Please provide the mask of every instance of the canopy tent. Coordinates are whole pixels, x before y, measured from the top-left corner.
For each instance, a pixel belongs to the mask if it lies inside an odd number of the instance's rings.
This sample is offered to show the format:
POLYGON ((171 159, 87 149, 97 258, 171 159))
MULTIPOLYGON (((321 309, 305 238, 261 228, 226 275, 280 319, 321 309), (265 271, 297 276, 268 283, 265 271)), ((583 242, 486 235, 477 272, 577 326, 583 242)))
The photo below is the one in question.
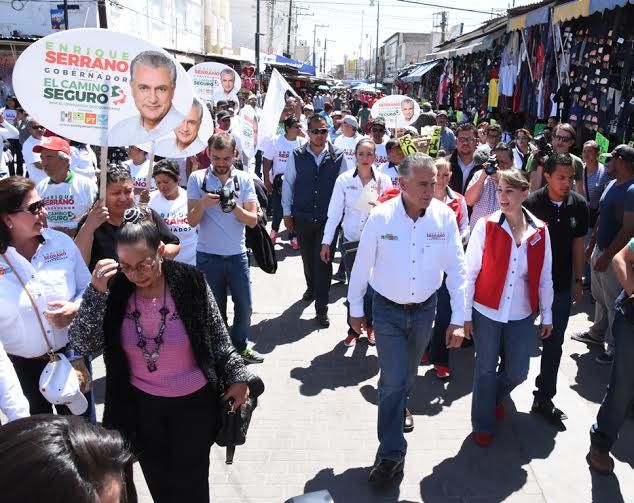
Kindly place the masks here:
POLYGON ((436 66, 440 61, 435 60, 420 64, 405 76, 401 78, 402 81, 407 83, 414 82, 420 82, 423 75, 424 75, 436 66))

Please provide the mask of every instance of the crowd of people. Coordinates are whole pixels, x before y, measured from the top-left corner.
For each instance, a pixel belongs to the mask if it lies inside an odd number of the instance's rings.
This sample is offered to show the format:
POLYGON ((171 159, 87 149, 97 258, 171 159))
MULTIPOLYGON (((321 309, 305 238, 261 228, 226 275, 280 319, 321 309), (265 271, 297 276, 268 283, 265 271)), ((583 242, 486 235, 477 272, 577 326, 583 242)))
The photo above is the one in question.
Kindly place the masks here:
MULTIPOLYGON (((377 349, 380 371, 378 386, 378 453, 368 481, 386 482, 402 471, 407 445, 404 434, 415 428, 407 403, 419 365, 431 363, 439 380, 452 377, 451 349, 473 343, 475 355, 471 417, 475 443, 490 446, 510 392, 527 378, 533 337, 539 337, 543 349, 531 411, 558 428, 568 416, 553 403, 563 344, 573 302, 580 302, 585 290, 594 300, 594 323, 588 332, 573 334, 575 340, 604 347, 596 364, 613 365, 610 383, 592 430, 588 462, 598 473, 611 473, 614 464, 609 453, 628 414, 632 414, 634 339, 634 147, 617 145, 602 164, 598 144, 590 140, 575 150, 575 128, 554 118, 536 139, 525 127, 509 133, 493 120, 451 122, 449 113, 424 102, 413 126, 391 130, 383 117, 370 114, 376 94, 316 92, 312 97, 287 94, 276 133, 251 160, 233 123, 240 109, 231 101, 208 104, 216 127, 204 151, 185 159, 154 159, 138 146, 111 152, 108 167, 98 166, 92 147, 66 140, 47 130, 11 96, 0 116, 0 134, 5 143, 0 169, 0 408, 12 423, 0 428, 0 459, 5 465, 23 453, 22 439, 44 450, 30 455, 34 464, 58 441, 68 451, 89 449, 84 444, 101 440, 112 461, 92 467, 91 484, 80 489, 100 495, 133 492, 129 452, 121 444, 123 437, 138 458, 154 501, 209 501, 209 452, 217 430, 217 392, 219 378, 227 384, 225 398, 239 408, 249 396, 247 365, 265 361, 249 339, 253 301, 246 231, 272 216, 269 238, 274 245, 284 238, 301 257, 306 288, 301 301, 314 304, 318 327, 329 328, 329 293, 333 280, 347 283, 348 329, 342 344, 353 347, 362 335, 377 349), (103 426, 119 432, 105 434, 76 420, 21 418, 42 413, 82 414, 86 422, 97 422, 93 397, 76 387, 71 399, 50 400, 39 383, 56 352, 90 369, 92 358, 104 353, 107 382, 103 426), (405 155, 398 140, 405 134, 416 140, 419 152, 405 155), (104 198, 98 196, 100 167, 106 170, 104 198), (235 309, 232 321, 226 315, 229 292, 235 309), (332 271, 336 254, 341 256, 339 271, 332 271), (430 127, 436 131, 431 139, 422 132, 430 127)), ((21 463, 0 475, 0 492, 20 476, 21 463)), ((256 95, 239 98, 262 115, 256 95)), ((79 464, 83 454, 64 452, 79 464)), ((14 501, 30 499, 15 492, 14 501)), ((67 489, 79 494, 68 478, 67 489)))

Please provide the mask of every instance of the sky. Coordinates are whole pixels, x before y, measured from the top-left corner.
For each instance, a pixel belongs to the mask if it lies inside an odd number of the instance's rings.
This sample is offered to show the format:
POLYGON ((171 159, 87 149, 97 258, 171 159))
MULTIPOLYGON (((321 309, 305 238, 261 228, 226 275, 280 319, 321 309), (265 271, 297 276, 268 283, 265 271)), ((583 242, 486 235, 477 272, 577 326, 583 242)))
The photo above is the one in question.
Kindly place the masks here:
MULTIPOLYGON (((292 0, 294 5, 300 6, 302 14, 314 14, 314 16, 299 16, 298 31, 298 40, 305 39, 312 47, 314 24, 328 25, 328 28, 317 28, 317 38, 321 40, 321 50, 323 50, 323 39, 327 37, 327 68, 344 62, 344 55, 353 58, 359 54, 359 47, 363 39, 362 56, 367 60, 370 56, 370 44, 374 47, 376 39, 377 0, 374 0, 374 6, 370 6, 370 0, 292 0)), ((483 14, 451 10, 450 7, 454 7, 481 10, 489 12, 493 9, 506 9, 512 6, 513 0, 488 0, 484 2, 458 2, 454 0, 426 0, 430 3, 441 5, 446 7, 431 7, 407 3, 397 0, 378 0, 380 4, 379 31, 379 45, 395 32, 431 32, 433 24, 432 19, 433 14, 445 10, 449 11, 448 26, 451 27, 459 23, 464 23, 464 33, 476 28, 485 21, 491 18, 491 14, 483 14)), ((515 6, 531 3, 531 0, 515 0, 515 6)), ((288 0, 276 0, 276 2, 288 2, 288 0)))

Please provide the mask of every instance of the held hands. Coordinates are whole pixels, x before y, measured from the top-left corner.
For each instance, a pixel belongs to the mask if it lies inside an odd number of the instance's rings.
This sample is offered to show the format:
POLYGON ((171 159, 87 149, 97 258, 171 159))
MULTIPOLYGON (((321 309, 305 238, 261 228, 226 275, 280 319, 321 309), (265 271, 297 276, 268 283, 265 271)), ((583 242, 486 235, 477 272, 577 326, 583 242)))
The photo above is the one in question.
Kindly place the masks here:
POLYGON ((44 316, 55 328, 62 329, 68 327, 74 318, 78 311, 79 307, 77 303, 66 301, 54 301, 49 303, 49 309, 44 311, 44 316))
POLYGON ((366 320, 365 317, 354 317, 350 316, 349 320, 351 328, 358 334, 362 333, 363 329, 367 328, 366 320))
POLYGON ((448 349, 453 348, 460 348, 465 337, 465 333, 464 328, 458 325, 450 324, 447 329, 446 334, 446 346, 448 349))
POLYGON ((552 334, 553 326, 552 324, 548 324, 546 325, 541 325, 540 330, 539 337, 542 339, 547 339, 552 334))
POLYGON ((108 289, 108 282, 117 272, 119 265, 114 259, 103 259, 98 261, 93 271, 91 283, 94 289, 102 293, 106 293, 108 289))
POLYGON ((231 385, 227 391, 222 397, 224 401, 232 399, 231 410, 235 411, 241 407, 246 401, 249 395, 249 389, 247 383, 236 383, 231 385))
POLYGON ((294 218, 291 216, 284 216, 284 224, 286 228, 289 232, 293 232, 294 230, 294 218))
POLYGON ((320 258, 323 262, 327 264, 330 263, 330 246, 327 244, 322 244, 322 247, 320 253, 320 258))

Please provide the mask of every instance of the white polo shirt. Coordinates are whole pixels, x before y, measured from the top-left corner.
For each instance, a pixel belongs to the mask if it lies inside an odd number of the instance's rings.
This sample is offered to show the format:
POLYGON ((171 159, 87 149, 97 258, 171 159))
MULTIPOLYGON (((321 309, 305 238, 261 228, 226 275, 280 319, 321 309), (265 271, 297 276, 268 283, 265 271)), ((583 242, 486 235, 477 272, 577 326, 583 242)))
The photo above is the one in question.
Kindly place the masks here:
POLYGON ((15 271, 8 264, 4 257, 0 254, 0 334, 0 339, 7 353, 27 358, 31 358, 43 355, 48 351, 41 329, 29 298, 15 274, 17 272, 26 285, 37 307, 46 333, 46 337, 54 350, 64 347, 68 342, 67 328, 58 329, 51 325, 43 315, 44 311, 49 309, 49 303, 55 301, 79 301, 90 281, 91 276, 78 248, 70 237, 61 232, 50 229, 43 229, 42 234, 44 241, 38 248, 30 262, 17 252, 14 247, 8 247, 6 254, 15 271))
POLYGON ((52 228, 75 229, 82 216, 89 211, 97 196, 98 190, 96 183, 92 180, 84 176, 76 174, 71 170, 66 179, 60 183, 55 183, 48 177, 37 185, 36 190, 45 204, 48 214, 47 218, 48 226, 52 228))
POLYGON ((373 177, 364 188, 355 168, 339 175, 335 183, 328 209, 328 218, 321 243, 331 245, 338 225, 342 221, 343 234, 346 241, 358 241, 369 216, 370 212, 359 211, 356 206, 361 193, 365 190, 372 190, 379 197, 384 193, 392 188, 392 183, 388 176, 373 168, 373 177))
POLYGON ((425 301, 438 290, 443 280, 443 273, 447 274, 446 284, 450 294, 452 315, 450 323, 463 326, 465 310, 465 286, 466 272, 464 252, 454 212, 440 201, 433 199, 423 216, 414 221, 408 216, 400 196, 379 205, 371 213, 362 234, 350 280, 348 295, 351 316, 360 317, 364 316, 363 301, 368 283, 381 295, 398 304, 420 303, 425 301))
POLYGON ((9 421, 30 416, 30 409, 28 401, 24 395, 13 365, 0 341, 0 409, 7 417, 9 421))

